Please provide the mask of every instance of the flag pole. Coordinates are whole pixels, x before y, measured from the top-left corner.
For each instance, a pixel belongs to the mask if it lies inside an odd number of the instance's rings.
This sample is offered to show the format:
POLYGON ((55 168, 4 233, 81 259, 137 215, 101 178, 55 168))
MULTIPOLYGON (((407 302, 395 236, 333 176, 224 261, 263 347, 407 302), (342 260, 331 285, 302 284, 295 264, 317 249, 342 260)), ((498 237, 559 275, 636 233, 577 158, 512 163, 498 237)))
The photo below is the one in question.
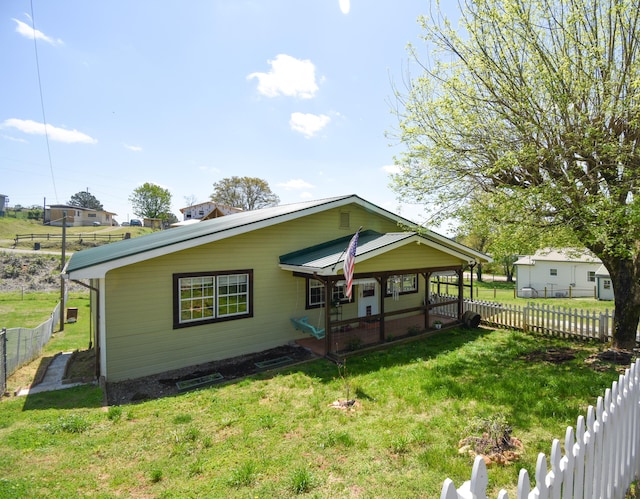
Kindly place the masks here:
MULTIPOLYGON (((347 244, 347 245, 336 262, 335 263, 332 268, 332 272, 336 270, 335 269, 337 265, 340 261, 346 252, 349 246, 349 244, 347 244)), ((361 225, 354 235, 362 230, 363 227, 361 225)))

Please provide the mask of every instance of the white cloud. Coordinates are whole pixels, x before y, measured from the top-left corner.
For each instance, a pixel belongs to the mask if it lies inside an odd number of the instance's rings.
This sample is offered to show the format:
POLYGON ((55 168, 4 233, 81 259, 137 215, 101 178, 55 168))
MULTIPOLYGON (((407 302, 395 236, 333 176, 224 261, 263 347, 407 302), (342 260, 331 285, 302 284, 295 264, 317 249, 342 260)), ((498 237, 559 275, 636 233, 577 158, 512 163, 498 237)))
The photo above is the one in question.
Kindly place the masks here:
POLYGON ((315 75, 315 66, 310 60, 300 60, 285 54, 278 54, 275 59, 268 61, 271 66, 271 71, 267 73, 254 72, 248 75, 247 79, 258 78, 258 91, 263 95, 270 97, 275 97, 281 95, 306 99, 312 98, 318 90, 315 75))
POLYGON ((350 12, 350 0, 339 0, 339 6, 342 13, 346 15, 347 14, 350 12))
POLYGON ((327 125, 331 120, 329 116, 295 112, 291 114, 291 117, 289 123, 292 129, 293 130, 301 133, 308 138, 313 136, 327 125))
POLYGON ((15 142, 26 143, 28 142, 26 140, 21 138, 17 138, 6 135, 3 134, 2 137, 3 139, 15 142))
POLYGON ((385 165, 380 168, 384 171, 389 174, 397 174, 401 173, 401 169, 399 165, 385 165))
POLYGON ((46 35, 40 31, 35 29, 23 22, 14 18, 13 21, 15 21, 17 25, 16 28, 16 32, 25 37, 31 39, 35 39, 40 40, 55 46, 58 45, 63 45, 64 42, 60 39, 55 39, 50 37, 46 35))
POLYGON ((311 193, 306 191, 301 193, 300 193, 299 197, 302 199, 313 199, 314 197, 315 196, 311 193))
POLYGON ((131 145, 125 144, 124 143, 124 147, 129 150, 135 152, 140 152, 144 149, 141 148, 143 147, 131 145))
POLYGON ((221 169, 217 167, 203 165, 198 167, 199 170, 206 173, 209 173, 218 175, 222 173, 221 169))
POLYGON ((301 179, 292 179, 286 182, 277 184, 278 186, 283 188, 286 190, 296 190, 313 188, 314 186, 308 182, 301 179))
MULTIPOLYGON (((81 143, 96 144, 97 140, 83 133, 76 130, 69 130, 46 124, 46 132, 50 140, 66 143, 81 143)), ((8 119, 2 123, 2 127, 14 128, 24 133, 38 135, 45 135, 45 124, 30 120, 8 119)))

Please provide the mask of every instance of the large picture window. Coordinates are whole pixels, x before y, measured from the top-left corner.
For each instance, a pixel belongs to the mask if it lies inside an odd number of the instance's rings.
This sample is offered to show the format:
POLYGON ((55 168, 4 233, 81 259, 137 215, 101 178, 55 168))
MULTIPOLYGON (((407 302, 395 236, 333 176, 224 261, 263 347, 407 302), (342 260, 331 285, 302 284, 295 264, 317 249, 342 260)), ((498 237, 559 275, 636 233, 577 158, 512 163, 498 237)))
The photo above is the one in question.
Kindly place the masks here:
POLYGON ((233 271, 231 272, 221 272, 186 274, 174 274, 174 328, 179 328, 208 323, 252 316, 252 271, 233 271))

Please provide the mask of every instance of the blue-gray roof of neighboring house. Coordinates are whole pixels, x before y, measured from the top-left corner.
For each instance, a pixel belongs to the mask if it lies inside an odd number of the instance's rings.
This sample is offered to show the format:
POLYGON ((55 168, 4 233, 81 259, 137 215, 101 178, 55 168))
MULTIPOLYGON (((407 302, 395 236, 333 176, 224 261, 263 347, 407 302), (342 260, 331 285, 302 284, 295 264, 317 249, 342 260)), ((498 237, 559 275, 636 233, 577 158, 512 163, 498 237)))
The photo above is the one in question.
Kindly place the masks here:
POLYGON ((66 267, 66 272, 70 273, 74 271, 157 249, 209 236, 242 227, 248 227, 257 223, 276 219, 345 199, 356 198, 358 196, 341 196, 337 197, 284 205, 236 213, 186 226, 179 227, 105 245, 77 252, 72 255, 66 267))
MULTIPOLYGON (((280 256, 280 264, 300 267, 321 268, 326 268, 336 264, 344 259, 344 252, 353 236, 349 235, 344 237, 287 254, 280 256)), ((372 251, 378 250, 385 247, 416 235, 414 232, 403 232, 382 234, 371 230, 361 231, 358 237, 358 242, 356 250, 356 256, 361 256, 372 251)))

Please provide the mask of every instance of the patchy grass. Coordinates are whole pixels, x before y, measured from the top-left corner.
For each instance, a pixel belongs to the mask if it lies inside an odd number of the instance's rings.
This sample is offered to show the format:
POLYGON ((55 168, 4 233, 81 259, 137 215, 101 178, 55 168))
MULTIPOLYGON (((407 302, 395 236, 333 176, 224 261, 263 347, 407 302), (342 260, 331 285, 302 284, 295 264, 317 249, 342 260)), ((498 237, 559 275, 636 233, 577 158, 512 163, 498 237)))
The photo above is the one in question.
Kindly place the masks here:
POLYGON ((66 497, 82 495, 93 497, 341 497, 438 497, 445 477, 450 477, 459 485, 470 478, 472 458, 457 451, 474 420, 502 415, 524 447, 518 463, 489 468, 490 496, 495 497, 500 486, 513 495, 521 466, 533 473, 538 452, 549 453, 553 437, 562 438, 566 429, 619 376, 614 368, 596 373, 583 361, 598 349, 597 345, 541 338, 510 331, 452 329, 422 340, 352 357, 344 374, 327 359, 152 401, 106 409, 102 407, 102 392, 96 387, 83 387, 4 400, 0 416, 0 475, 0 497, 66 497), (530 354, 546 348, 572 348, 575 356, 559 362, 530 359, 530 354), (335 410, 330 403, 345 396, 345 378, 358 402, 346 410, 335 410))

